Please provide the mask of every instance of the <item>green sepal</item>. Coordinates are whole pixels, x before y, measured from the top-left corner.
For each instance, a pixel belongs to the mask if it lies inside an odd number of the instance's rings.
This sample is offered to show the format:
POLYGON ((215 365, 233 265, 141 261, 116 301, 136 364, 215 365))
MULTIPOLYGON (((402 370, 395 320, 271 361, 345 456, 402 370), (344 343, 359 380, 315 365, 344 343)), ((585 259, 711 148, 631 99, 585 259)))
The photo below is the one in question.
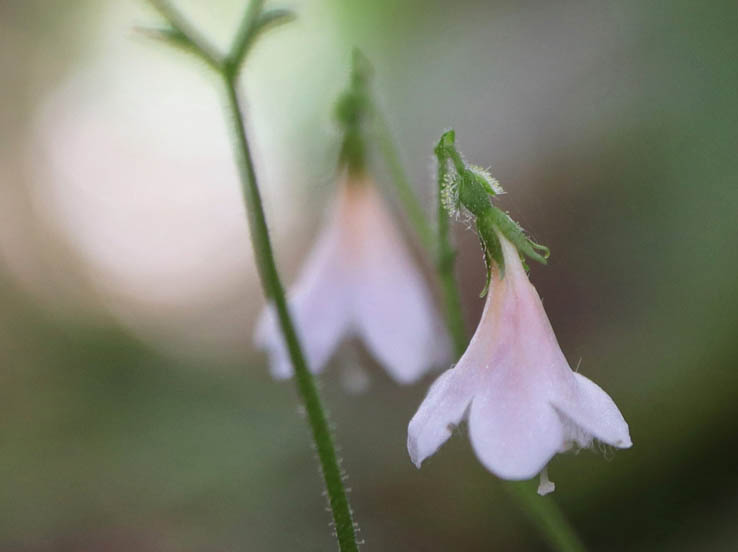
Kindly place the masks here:
POLYGON ((493 206, 491 212, 495 224, 506 238, 516 247, 519 252, 532 259, 542 264, 547 264, 547 259, 550 254, 550 250, 546 247, 531 241, 525 234, 523 230, 518 223, 513 220, 508 214, 493 206), (543 255, 537 251, 543 251, 543 255))
POLYGON ((504 193, 504 190, 496 179, 492 176, 488 170, 478 166, 472 165, 467 165, 467 171, 477 183, 481 185, 490 196, 495 196, 504 193))
POLYGON ((435 153, 439 160, 444 159, 444 160, 448 158, 448 148, 453 147, 455 143, 455 131, 452 129, 444 132, 434 150, 435 153))
POLYGON ((362 172, 366 164, 366 144, 362 127, 367 108, 367 96, 350 89, 344 92, 336 102, 335 111, 336 118, 343 131, 343 137, 340 148, 339 157, 339 164, 346 167, 352 173, 362 172))
POLYGON ((485 286, 479 297, 483 297, 487 294, 490 284, 492 271, 496 264, 500 279, 504 278, 505 268, 504 256, 502 250, 501 244, 495 230, 493 218, 488 216, 477 218, 476 225, 477 231, 483 251, 487 271, 485 286))
POLYGON ((339 124, 347 131, 359 126, 363 120, 370 106, 369 97, 365 90, 358 90, 351 88, 340 95, 335 105, 335 117, 339 124))
POLYGON ((480 175, 474 172, 470 171, 475 181, 480 184, 483 188, 488 194, 488 195, 493 196, 497 195, 497 193, 486 179, 480 175))
POLYGON ((476 174, 469 170, 465 170, 459 177, 459 200, 462 205, 477 218, 484 217, 491 207, 490 196, 484 184, 476 174))
POLYGON ((546 261, 550 256, 550 249, 546 246, 539 244, 535 242, 530 239, 528 239, 529 242, 532 247, 542 252, 542 256, 546 261))
POLYGON ((370 62, 358 49, 353 49, 352 66, 349 86, 339 97, 335 106, 335 117, 343 131, 343 139, 340 152, 339 163, 346 166, 350 172, 360 172, 364 169, 366 161, 366 145, 364 123, 371 112, 372 107, 369 89, 369 81, 373 71, 370 62))
POLYGON ((531 240, 525 233, 521 226, 505 213, 493 205, 492 198, 504 191, 497 180, 486 169, 467 164, 455 146, 455 131, 449 130, 444 132, 434 150, 439 164, 439 181, 441 185, 441 198, 443 206, 449 214, 455 214, 460 206, 469 212, 475 222, 477 231, 483 251, 487 272, 486 284, 480 296, 486 295, 490 286, 492 271, 497 266, 500 278, 504 277, 505 264, 498 231, 514 245, 527 272, 528 267, 525 261, 526 257, 545 265, 550 254, 548 248, 531 240), (450 171, 449 164, 455 169, 455 175, 450 171))
POLYGON ((479 296, 480 298, 484 298, 488 293, 491 282, 491 273, 492 269, 490 257, 487 250, 487 246, 481 236, 478 236, 480 241, 481 246, 483 251, 483 258, 485 265, 485 272, 486 276, 485 280, 485 284, 479 296))
POLYGON ((346 131, 343 141, 340 148, 339 157, 339 165, 345 167, 348 171, 348 173, 353 175, 362 173, 365 169, 367 160, 366 157, 366 143, 361 133, 354 131, 346 131))

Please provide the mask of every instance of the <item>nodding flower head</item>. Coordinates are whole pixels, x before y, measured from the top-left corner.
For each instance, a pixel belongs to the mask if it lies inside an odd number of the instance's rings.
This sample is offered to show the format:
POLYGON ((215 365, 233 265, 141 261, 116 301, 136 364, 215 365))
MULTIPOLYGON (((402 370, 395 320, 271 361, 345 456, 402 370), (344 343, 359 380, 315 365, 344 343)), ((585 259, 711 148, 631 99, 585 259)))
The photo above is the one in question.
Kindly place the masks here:
MULTIPOLYGON (((357 336, 397 382, 406 383, 415 381, 428 370, 448 361, 450 357, 450 342, 433 302, 431 294, 404 241, 401 233, 373 182, 366 175, 366 126, 373 112, 369 88, 372 67, 360 51, 354 50, 349 85, 336 103, 336 117, 343 136, 338 165, 346 175, 339 187, 338 196, 296 282, 290 291, 288 302, 312 372, 321 371, 342 341, 357 336)), ((272 374, 278 378, 290 377, 293 371, 271 304, 262 314, 255 332, 255 342, 269 353, 272 374)), ((354 371, 345 378, 351 389, 358 390, 367 379, 354 371)))
MULTIPOLYGON (((342 341, 350 337, 358 337, 395 380, 401 383, 413 382, 428 370, 450 359, 450 344, 430 292, 403 239, 401 233, 375 185, 364 176, 350 173, 340 186, 338 197, 322 231, 289 295, 289 304, 312 371, 321 371, 342 341)), ((270 353, 271 373, 278 378, 290 377, 293 371, 277 323, 273 307, 269 305, 256 325, 255 342, 270 353)))
POLYGON ((481 320, 467 348, 456 365, 438 377, 409 424, 407 445, 411 459, 418 467, 448 439, 454 427, 465 419, 468 423, 470 440, 478 458, 491 471, 503 479, 519 480, 541 475, 540 494, 551 492, 555 487, 548 479, 546 467, 553 455, 575 448, 590 447, 595 440, 621 449, 632 446, 628 426, 614 402, 601 388, 584 376, 571 370, 559 346, 538 294, 530 282, 522 259, 523 255, 545 263, 549 249, 532 241, 509 216, 492 205, 490 198, 498 193, 496 182, 488 173, 469 168, 455 149, 453 130, 444 134, 436 150, 441 171, 448 171, 444 178, 454 182, 454 201, 472 215, 487 262, 488 292, 481 320), (447 167, 452 164, 455 174, 447 167))
MULTIPOLYGON (((600 387, 584 376, 571 370, 558 344, 537 292, 529 281, 517 250, 503 235, 498 235, 507 269, 504 278, 495 270, 480 323, 467 349, 456 366, 443 373, 435 382, 409 425, 408 448, 412 460, 419 467, 423 460, 434 453, 451 434, 451 428, 464 418, 468 420, 471 443, 480 461, 491 471, 500 477, 514 480, 527 479, 541 473, 554 455, 576 447, 589 447, 595 439, 614 447, 626 448, 631 446, 628 426, 613 401, 600 387)), ((552 491, 551 484, 541 487, 552 491)))

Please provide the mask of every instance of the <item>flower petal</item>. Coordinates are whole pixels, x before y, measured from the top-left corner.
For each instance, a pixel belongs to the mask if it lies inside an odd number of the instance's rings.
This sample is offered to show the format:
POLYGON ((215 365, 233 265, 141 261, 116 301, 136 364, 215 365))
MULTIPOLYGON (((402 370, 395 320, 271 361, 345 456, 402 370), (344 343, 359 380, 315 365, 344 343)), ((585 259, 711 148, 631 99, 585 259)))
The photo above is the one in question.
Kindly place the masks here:
MULTIPOLYGON (((289 306, 293 321, 310 369, 313 373, 319 373, 323 369, 338 345, 348 325, 336 286, 332 291, 321 286, 316 289, 298 289, 289 300, 289 306)), ((276 379, 285 379, 291 377, 293 373, 292 365, 273 305, 269 305, 262 313, 258 322, 254 336, 254 343, 269 354, 271 375, 276 379)))
MULTIPOLYGON (((311 371, 316 373, 322 370, 348 328, 348 310, 346 306, 349 296, 348 288, 350 275, 342 262, 341 233, 335 211, 334 216, 321 234, 289 296, 289 308, 311 371)), ((268 305, 260 316, 254 336, 255 345, 267 351, 270 357, 270 366, 273 377, 283 379, 291 377, 293 370, 273 305, 268 305)))
POLYGON ((415 381, 431 368, 450 361, 450 345, 447 334, 435 307, 427 284, 414 263, 401 234, 382 202, 377 192, 371 189, 363 215, 364 230, 360 265, 355 275, 356 291, 353 301, 354 308, 353 319, 356 330, 372 353, 395 380, 401 383, 409 383, 415 381))
POLYGON ((479 459, 487 468, 501 478, 515 480, 529 479, 538 474, 561 448, 564 435, 563 426, 558 414, 542 392, 509 388, 502 382, 497 382, 496 386, 488 389, 482 394, 475 395, 470 408, 469 421, 470 440, 479 459))
POLYGON ((604 443, 620 448, 629 448, 632 444, 629 433, 629 427, 619 410, 609 395, 596 384, 584 376, 574 372, 575 386, 572 393, 565 397, 555 399, 554 404, 561 412, 582 429, 604 443))
POLYGON ((409 423, 407 447, 412 461, 418 468, 427 457, 433 454, 450 436, 454 426, 460 422, 471 400, 472 394, 472 389, 463 378, 458 368, 450 368, 440 375, 433 384, 418 410, 409 423))

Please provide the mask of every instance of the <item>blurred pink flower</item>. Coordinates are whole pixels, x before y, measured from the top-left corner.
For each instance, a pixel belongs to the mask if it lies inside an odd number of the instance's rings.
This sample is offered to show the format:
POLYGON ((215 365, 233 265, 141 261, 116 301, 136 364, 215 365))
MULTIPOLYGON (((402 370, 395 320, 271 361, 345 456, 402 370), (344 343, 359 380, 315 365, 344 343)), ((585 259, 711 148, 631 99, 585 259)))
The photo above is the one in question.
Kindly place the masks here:
MULTIPOLYGON (((415 381, 428 370, 449 361, 450 345, 428 288, 403 241, 401 234, 374 184, 365 177, 350 176, 340 185, 338 197, 297 281, 289 292, 289 306, 312 372, 320 372, 344 338, 358 336, 397 383, 409 383, 415 381)), ((272 375, 279 379, 291 377, 293 369, 278 326, 273 306, 269 305, 263 312, 257 324, 254 338, 257 345, 269 353, 272 375)))
POLYGON ((495 268, 481 321, 466 351, 456 366, 446 370, 434 383, 408 427, 408 449, 411 459, 418 467, 448 439, 454 426, 467 417, 470 439, 475 453, 487 469, 504 479, 523 480, 541 473, 540 495, 552 491, 554 487, 548 480, 545 468, 552 457, 573 447, 589 447, 595 439, 618 448, 627 448, 632 445, 627 424, 611 398, 591 380, 571 370, 558 344, 537 292, 529 281, 516 249, 503 235, 499 234, 505 266, 503 279, 495 268))

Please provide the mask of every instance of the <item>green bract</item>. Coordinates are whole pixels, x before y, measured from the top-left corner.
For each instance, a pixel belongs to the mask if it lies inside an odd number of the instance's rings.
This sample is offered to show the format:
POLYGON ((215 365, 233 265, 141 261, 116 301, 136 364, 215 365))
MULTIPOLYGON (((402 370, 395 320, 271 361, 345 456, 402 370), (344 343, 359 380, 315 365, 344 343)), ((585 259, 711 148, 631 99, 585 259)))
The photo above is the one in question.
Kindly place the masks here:
POLYGON ((352 68, 349 87, 339 96, 335 106, 335 117, 343 132, 343 140, 340 153, 340 163, 346 166, 350 172, 360 172, 365 166, 366 148, 363 125, 369 114, 371 107, 368 85, 372 70, 369 62, 366 58, 358 49, 354 49, 352 59, 352 68))
POLYGON ((473 222, 480 240, 487 269, 487 282, 481 296, 485 295, 488 289, 492 268, 496 267, 502 277, 504 273, 504 264, 498 232, 508 239, 517 249, 522 258, 527 257, 546 265, 550 253, 548 248, 531 240, 519 224, 506 213, 493 205, 491 198, 505 191, 487 170, 466 163, 456 148, 454 130, 449 130, 442 135, 435 150, 440 169, 444 173, 441 179, 441 200, 450 217, 456 217, 461 212, 466 213, 473 222))

